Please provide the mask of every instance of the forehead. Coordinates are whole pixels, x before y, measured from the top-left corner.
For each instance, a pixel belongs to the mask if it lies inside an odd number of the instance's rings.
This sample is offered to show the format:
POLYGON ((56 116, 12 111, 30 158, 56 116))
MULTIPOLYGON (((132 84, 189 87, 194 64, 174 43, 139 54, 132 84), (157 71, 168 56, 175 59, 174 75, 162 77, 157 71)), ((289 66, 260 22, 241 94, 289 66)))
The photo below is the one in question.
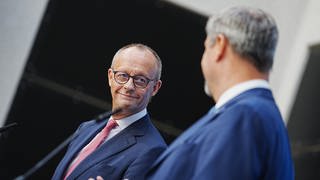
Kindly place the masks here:
POLYGON ((146 49, 134 47, 130 47, 119 52, 116 56, 113 63, 113 67, 118 67, 127 66, 133 68, 145 68, 152 69, 156 68, 156 61, 157 61, 153 54, 148 50, 146 49))

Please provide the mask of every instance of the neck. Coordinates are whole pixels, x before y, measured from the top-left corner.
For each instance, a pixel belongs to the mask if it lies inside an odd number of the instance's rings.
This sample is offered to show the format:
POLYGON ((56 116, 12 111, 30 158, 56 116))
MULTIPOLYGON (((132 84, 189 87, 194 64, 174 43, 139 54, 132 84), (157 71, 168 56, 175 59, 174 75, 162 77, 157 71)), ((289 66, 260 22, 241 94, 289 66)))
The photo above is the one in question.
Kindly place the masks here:
MULTIPOLYGON (((113 119, 114 119, 116 120, 125 118, 140 112, 144 109, 140 110, 137 110, 133 111, 128 108, 124 108, 118 113, 114 113, 116 114, 112 115, 113 119)), ((115 109, 114 107, 113 112, 115 109)))
MULTIPOLYGON (((221 74, 222 79, 221 77, 215 86, 214 84, 214 89, 210 92, 213 92, 213 97, 216 102, 217 102, 223 93, 230 88, 240 83, 251 80, 258 79, 263 79, 268 81, 268 73, 263 73, 259 71, 252 65, 251 64, 241 65, 237 64, 239 65, 234 65, 227 71, 222 75, 221 74)), ((244 62, 247 63, 247 61, 244 62)))

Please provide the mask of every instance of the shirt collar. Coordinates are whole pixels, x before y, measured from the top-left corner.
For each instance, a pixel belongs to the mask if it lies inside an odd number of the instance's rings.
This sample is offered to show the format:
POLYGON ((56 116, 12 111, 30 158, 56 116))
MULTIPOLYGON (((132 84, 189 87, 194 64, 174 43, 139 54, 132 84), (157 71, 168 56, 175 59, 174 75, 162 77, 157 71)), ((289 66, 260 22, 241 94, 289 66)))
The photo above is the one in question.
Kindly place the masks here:
POLYGON ((269 84, 266 80, 260 79, 253 79, 255 80, 251 80, 240 83, 228 89, 221 95, 216 104, 215 107, 217 109, 221 107, 229 101, 243 92, 244 92, 251 89, 257 88, 261 88, 270 89, 270 85, 269 84))
MULTIPOLYGON (((147 113, 147 111, 145 107, 144 109, 137 113, 127 117, 120 119, 114 121, 116 121, 118 125, 117 128, 120 128, 121 130, 126 128, 127 127, 131 124, 145 116, 147 113)), ((112 117, 113 116, 109 117, 112 118, 112 117)))

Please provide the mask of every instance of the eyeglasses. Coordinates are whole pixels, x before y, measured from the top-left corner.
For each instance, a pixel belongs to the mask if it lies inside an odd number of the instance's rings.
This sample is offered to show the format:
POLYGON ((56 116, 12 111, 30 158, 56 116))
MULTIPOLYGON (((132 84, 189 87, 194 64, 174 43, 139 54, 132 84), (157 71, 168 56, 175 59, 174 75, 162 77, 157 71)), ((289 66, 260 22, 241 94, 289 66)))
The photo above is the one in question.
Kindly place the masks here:
POLYGON ((124 72, 118 71, 116 71, 112 69, 113 73, 114 73, 114 77, 115 81, 119 84, 124 84, 128 82, 131 77, 133 80, 134 86, 138 88, 146 88, 148 85, 150 81, 154 81, 156 79, 150 79, 144 76, 140 75, 131 76, 128 74, 124 72))

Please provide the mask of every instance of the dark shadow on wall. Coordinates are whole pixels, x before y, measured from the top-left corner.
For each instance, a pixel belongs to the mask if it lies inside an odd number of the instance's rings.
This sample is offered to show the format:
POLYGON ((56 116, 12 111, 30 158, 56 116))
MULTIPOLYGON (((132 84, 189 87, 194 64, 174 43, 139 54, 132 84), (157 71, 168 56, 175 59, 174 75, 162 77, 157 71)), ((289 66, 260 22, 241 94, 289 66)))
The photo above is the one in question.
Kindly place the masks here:
POLYGON ((296 98, 295 102, 293 106, 288 124, 288 128, 289 134, 291 140, 293 157, 295 165, 296 177, 297 180, 314 179, 320 179, 320 130, 319 132, 320 123, 319 119, 320 115, 320 110, 319 106, 320 98, 319 94, 320 90, 320 83, 319 79, 320 75, 320 45, 315 45, 309 48, 310 52, 308 61, 296 98))
MULTIPOLYGON (((10 131, 5 138, 1 138, 0 157, 0 179, 12 179, 28 170, 72 133, 82 121, 88 120, 105 111, 110 109, 111 98, 107 84, 107 69, 116 50, 128 43, 138 42, 148 45, 158 52, 163 62, 163 85, 158 95, 154 97, 148 109, 154 122, 169 144, 178 135, 209 109, 214 104, 203 92, 203 81, 200 64, 205 36, 204 28, 207 17, 163 1, 149 0, 95 0, 91 1, 77 0, 51 0, 44 16, 37 36, 5 124, 17 122, 19 127, 10 131)), ((65 149, 29 178, 31 179, 50 179, 54 170, 64 153, 65 149)))

